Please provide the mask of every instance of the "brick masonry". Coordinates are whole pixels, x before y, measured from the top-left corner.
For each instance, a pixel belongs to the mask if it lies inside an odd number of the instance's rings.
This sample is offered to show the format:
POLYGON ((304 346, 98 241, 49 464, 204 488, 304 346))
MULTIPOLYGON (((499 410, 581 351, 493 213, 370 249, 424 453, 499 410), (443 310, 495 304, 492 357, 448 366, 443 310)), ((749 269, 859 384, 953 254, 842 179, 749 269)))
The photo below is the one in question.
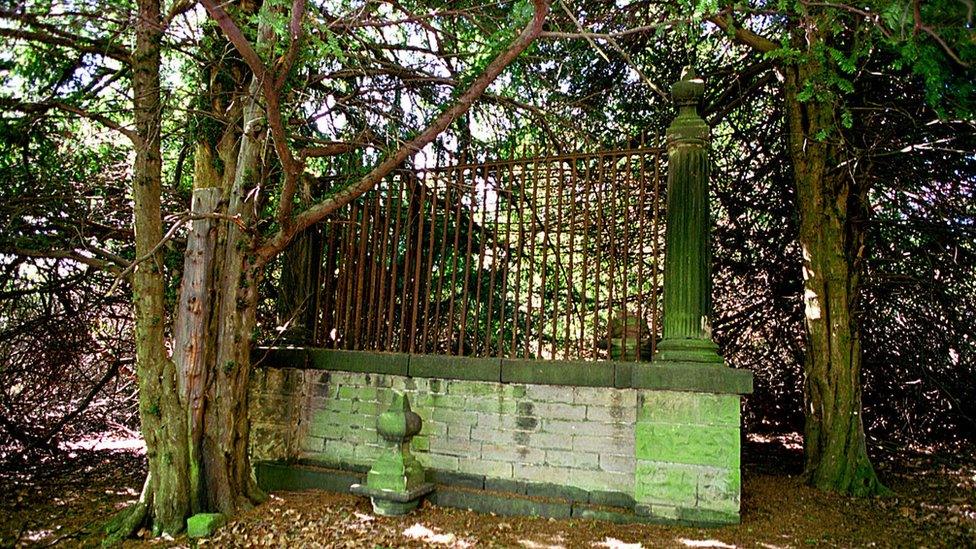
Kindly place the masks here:
POLYGON ((738 521, 740 481, 739 456, 739 395, 602 387, 581 387, 409 377, 398 375, 288 368, 255 368, 251 386, 252 431, 251 449, 254 460, 304 460, 348 468, 368 468, 384 444, 375 431, 375 417, 387 408, 394 390, 406 392, 413 409, 423 418, 423 429, 412 441, 413 452, 425 467, 450 474, 477 475, 501 484, 508 481, 566 486, 591 492, 618 493, 636 502, 636 512, 656 518, 686 522, 728 523, 738 521))

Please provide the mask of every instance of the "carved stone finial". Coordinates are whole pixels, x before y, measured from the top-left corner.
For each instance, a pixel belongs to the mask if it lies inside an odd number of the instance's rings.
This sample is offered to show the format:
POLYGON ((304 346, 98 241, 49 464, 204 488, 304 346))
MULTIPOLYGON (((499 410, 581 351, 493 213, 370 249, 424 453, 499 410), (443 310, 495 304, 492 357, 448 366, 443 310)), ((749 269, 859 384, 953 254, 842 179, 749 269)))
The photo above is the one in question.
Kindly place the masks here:
POLYGON ((411 409, 407 396, 395 391, 389 409, 377 418, 377 431, 390 445, 376 460, 367 475, 366 485, 352 485, 351 490, 355 493, 370 496, 375 513, 382 515, 403 515, 417 507, 420 498, 433 490, 433 485, 425 481, 426 476, 422 467, 410 451, 410 441, 422 429, 422 419, 411 409))
POLYGON ((697 105, 704 91, 704 81, 698 77, 694 67, 687 66, 683 69, 681 79, 673 84, 671 90, 673 98, 676 104, 680 106, 697 105))

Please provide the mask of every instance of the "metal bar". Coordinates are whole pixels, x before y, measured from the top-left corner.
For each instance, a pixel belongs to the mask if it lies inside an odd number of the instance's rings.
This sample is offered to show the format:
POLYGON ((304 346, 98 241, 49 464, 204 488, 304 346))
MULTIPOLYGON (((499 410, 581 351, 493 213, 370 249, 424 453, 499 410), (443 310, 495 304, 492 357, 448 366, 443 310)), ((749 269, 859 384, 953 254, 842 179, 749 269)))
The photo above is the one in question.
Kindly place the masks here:
MULTIPOLYGON (((481 300, 482 280, 486 248, 486 232, 488 220, 487 213, 488 173, 487 164, 482 173, 483 190, 482 192, 480 224, 479 251, 478 267, 476 272, 475 281, 474 322, 474 327, 473 350, 475 355, 479 355, 477 347, 479 338, 477 336, 479 326, 481 322, 481 316, 480 314, 482 305, 481 300)), ((477 186, 475 185, 473 190, 475 195, 477 195, 477 186)), ((490 326, 486 326, 486 333, 490 328, 490 326)))
POLYGON ((468 216, 468 227, 466 233, 466 247, 463 278, 463 285, 460 321, 459 322, 461 340, 458 345, 459 355, 464 354, 465 343, 467 342, 467 335, 466 326, 470 300, 469 291, 469 285, 471 261, 472 247, 473 241, 472 234, 474 227, 474 217, 476 208, 477 198, 476 186, 475 182, 477 174, 474 168, 471 171, 471 178, 472 182, 470 186, 471 198, 470 210, 468 216))
POLYGON ((428 352, 429 348, 428 338, 431 321, 431 302, 432 294, 431 289, 432 283, 434 256, 434 243, 436 235, 435 229, 437 224, 438 199, 437 194, 437 181, 435 176, 432 185, 428 185, 425 177, 424 186, 428 188, 431 195, 429 199, 430 207, 430 216, 429 220, 430 228, 430 235, 428 239, 428 250, 426 260, 426 276, 423 295, 424 310, 423 319, 423 327, 420 346, 422 352, 428 352))
POLYGON ((400 241, 402 226, 402 211, 404 199, 403 192, 404 180, 402 173, 394 176, 391 181, 391 194, 395 188, 397 202, 394 229, 394 236, 392 244, 390 261, 392 267, 390 287, 390 297, 387 318, 387 326, 386 351, 394 351, 396 347, 394 341, 395 314, 397 295, 397 274, 398 270, 400 241))
POLYGON ((383 314, 384 305, 387 293, 387 279, 389 278, 390 260, 392 256, 390 252, 390 222, 392 218, 392 183, 387 177, 381 185, 380 189, 385 191, 385 205, 382 211, 384 218, 379 265, 379 288, 375 307, 376 311, 374 350, 385 350, 385 339, 384 320, 389 321, 391 320, 383 314))
MULTIPOLYGON (((364 349, 375 349, 375 318, 381 316, 378 309, 377 292, 381 275, 380 263, 384 255, 378 250, 383 233, 374 229, 370 234, 372 242, 369 263, 369 295, 366 307, 364 332, 365 337, 362 345, 364 349)), ((373 202, 373 225, 378 228, 381 218, 381 206, 382 198, 377 189, 370 192, 370 198, 373 202)))
MULTIPOLYGON (((455 235, 452 253, 452 266, 448 318, 447 328, 449 332, 448 343, 448 354, 452 354, 453 348, 454 326, 454 310, 456 291, 457 269, 460 233, 459 228, 461 220, 462 199, 463 191, 458 196, 456 203, 456 208, 454 228, 455 235)), ((457 189, 461 190, 462 186, 457 182, 463 178, 463 172, 460 168, 455 172, 454 185, 457 189)))
POLYGON ((450 178, 453 172, 442 172, 444 175, 443 179, 444 183, 445 199, 443 211, 442 215, 444 219, 441 242, 441 247, 439 257, 441 267, 438 271, 438 280, 437 285, 434 324, 435 329, 434 336, 435 350, 440 342, 441 332, 441 306, 446 266, 448 231, 451 214, 450 208, 453 202, 451 196, 451 182, 450 178))
POLYGON ((598 157, 597 162, 598 175, 594 184, 594 198, 596 202, 594 214, 596 218, 596 232, 594 278, 594 299, 593 322, 594 354, 597 348, 600 336, 599 315, 601 304, 600 288, 603 257, 603 245, 605 230, 603 203, 605 182, 604 175, 604 157, 598 157))
POLYGON ((353 349, 359 349, 361 342, 361 333, 360 333, 364 296, 365 290, 364 286, 366 277, 365 271, 366 267, 366 250, 369 244, 369 211, 368 204, 363 204, 361 210, 361 220, 357 244, 359 248, 358 253, 355 293, 353 297, 354 311, 354 318, 352 332, 353 336, 352 345, 353 349))
MULTIPOLYGON (((494 214, 492 224, 492 239, 491 268, 489 280, 489 291, 486 316, 485 343, 484 347, 486 355, 491 356, 493 327, 492 326, 494 297, 497 292, 496 285, 497 268, 499 263, 498 248, 500 232, 499 221, 499 213, 501 209, 501 182, 503 178, 503 172, 501 168, 496 168, 494 180, 494 214)), ((503 319, 499 318, 499 327, 503 319)))
MULTIPOLYGON (((537 203, 539 183, 539 161, 533 161, 533 186, 532 193, 533 197, 529 208, 531 212, 530 223, 530 233, 531 235, 529 259, 529 278, 527 279, 528 287, 528 302, 526 322, 526 337, 523 358, 528 358, 530 338, 532 334, 532 327, 530 323, 532 322, 533 300, 533 292, 535 285, 535 270, 536 226, 537 212, 535 208, 537 203)), ((541 329, 539 335, 539 340, 541 345, 541 329)))
POLYGON ((638 152, 659 152, 663 150, 660 147, 652 148, 609 151, 602 151, 575 153, 570 153, 559 155, 539 156, 531 155, 527 158, 521 158, 506 160, 500 160, 481 162, 475 162, 467 163, 463 161, 456 166, 446 167, 424 168, 416 170, 418 173, 425 172, 443 171, 447 169, 456 168, 463 170, 472 168, 477 169, 486 166, 493 167, 534 162, 544 163, 562 160, 603 158, 617 156, 621 156, 638 152))
POLYGON ((514 302, 515 310, 514 314, 512 335, 511 356, 515 357, 519 356, 518 351, 518 343, 517 338, 519 330, 519 326, 518 315, 521 310, 522 299, 521 295, 523 268, 525 240, 525 227, 524 223, 525 217, 524 213, 526 196, 525 183, 527 168, 527 164, 520 165, 519 176, 519 185, 518 196, 512 201, 516 206, 518 215, 517 219, 519 236, 516 264, 517 268, 516 279, 516 285, 514 302))
MULTIPOLYGON (((637 315, 640 321, 641 333, 645 328, 645 316, 646 312, 645 301, 645 286, 644 272, 645 262, 644 253, 646 242, 646 202, 647 198, 646 163, 646 158, 643 154, 638 156, 638 174, 639 194, 637 212, 638 235, 637 239, 639 244, 638 248, 637 261, 638 266, 637 281, 638 298, 637 303, 637 315)), ((637 360, 642 360, 643 344, 638 345, 637 360)), ((653 339, 653 333, 649 336, 653 339)))
POLYGON ((655 157, 653 213, 652 227, 653 241, 652 245, 654 261, 652 264, 652 283, 651 290, 652 320, 651 348, 652 357, 656 352, 659 317, 658 288, 658 280, 659 264, 661 259, 661 255, 659 251, 659 212, 661 203, 660 198, 660 169, 661 155, 659 152, 655 157))
POLYGON ((413 285, 413 293, 411 319, 409 333, 409 352, 414 354, 418 330, 417 322, 418 316, 419 297, 421 292, 421 272, 425 222, 424 217, 426 195, 427 187, 421 183, 419 178, 414 175, 412 177, 413 188, 420 187, 419 198, 419 206, 417 209, 417 215, 416 238, 412 247, 416 249, 414 262, 413 285))

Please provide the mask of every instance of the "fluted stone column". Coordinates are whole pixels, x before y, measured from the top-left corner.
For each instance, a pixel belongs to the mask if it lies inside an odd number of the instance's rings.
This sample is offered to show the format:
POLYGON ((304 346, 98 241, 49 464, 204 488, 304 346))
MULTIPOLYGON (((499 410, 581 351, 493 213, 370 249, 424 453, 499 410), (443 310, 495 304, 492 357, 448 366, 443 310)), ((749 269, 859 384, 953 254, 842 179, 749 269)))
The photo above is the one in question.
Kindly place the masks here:
POLYGON ((654 360, 688 362, 717 365, 725 364, 711 336, 711 258, 709 237, 710 227, 708 189, 709 167, 708 154, 710 130, 707 124, 698 114, 697 107, 705 86, 691 66, 683 71, 681 79, 672 86, 672 96, 679 109, 678 114, 666 133, 669 158, 664 285, 663 337, 654 360))

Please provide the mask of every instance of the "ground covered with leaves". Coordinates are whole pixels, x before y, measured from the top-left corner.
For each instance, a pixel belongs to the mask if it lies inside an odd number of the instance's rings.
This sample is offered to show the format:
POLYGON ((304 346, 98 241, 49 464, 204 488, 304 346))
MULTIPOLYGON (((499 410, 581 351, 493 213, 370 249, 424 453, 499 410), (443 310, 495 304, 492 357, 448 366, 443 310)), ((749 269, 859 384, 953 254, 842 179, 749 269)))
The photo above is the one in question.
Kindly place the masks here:
MULTIPOLYGON (((903 452, 878 458, 879 473, 896 495, 879 499, 855 499, 806 488, 799 476, 800 456, 798 446, 787 438, 757 439, 746 446, 741 525, 719 528, 698 528, 496 516, 428 505, 401 519, 374 516, 365 498, 316 491, 275 493, 268 503, 238 517, 211 539, 197 544, 206 547, 505 547, 547 548, 600 547, 625 548, 650 547, 955 547, 976 546, 976 462, 972 446, 903 452)), ((98 546, 98 526, 104 519, 136 498, 143 479, 144 457, 129 449, 79 451, 48 462, 6 463, 0 479, 0 546, 98 546)), ((193 547, 187 539, 148 539, 148 531, 145 539, 128 541, 126 547, 193 547)))

